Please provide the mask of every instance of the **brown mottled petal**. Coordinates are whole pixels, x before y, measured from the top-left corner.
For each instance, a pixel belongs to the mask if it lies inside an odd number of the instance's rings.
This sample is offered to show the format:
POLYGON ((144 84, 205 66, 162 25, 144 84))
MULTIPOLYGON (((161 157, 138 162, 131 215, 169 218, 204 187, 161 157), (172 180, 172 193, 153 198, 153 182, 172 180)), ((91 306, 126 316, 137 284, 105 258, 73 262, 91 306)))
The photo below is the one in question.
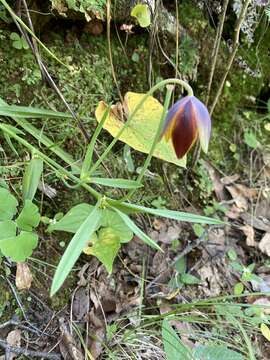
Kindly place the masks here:
POLYGON ((198 135, 196 120, 195 116, 196 116, 195 110, 193 106, 191 101, 188 101, 180 111, 176 115, 176 122, 172 134, 172 140, 175 151, 178 158, 182 158, 189 150, 197 139, 198 135))
POLYGON ((178 112, 183 110, 184 106, 192 97, 191 96, 187 96, 177 101, 169 110, 165 119, 162 131, 160 137, 161 139, 164 135, 166 140, 167 142, 171 137, 174 125, 175 125, 176 115, 178 112))

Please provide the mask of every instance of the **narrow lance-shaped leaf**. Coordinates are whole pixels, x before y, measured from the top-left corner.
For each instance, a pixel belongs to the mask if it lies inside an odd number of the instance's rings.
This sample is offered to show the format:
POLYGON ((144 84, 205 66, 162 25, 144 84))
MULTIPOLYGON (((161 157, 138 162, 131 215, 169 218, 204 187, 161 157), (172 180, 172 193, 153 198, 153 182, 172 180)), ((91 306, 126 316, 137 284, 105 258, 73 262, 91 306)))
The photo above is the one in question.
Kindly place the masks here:
POLYGON ((126 224, 131 230, 137 236, 148 245, 158 250, 163 251, 155 241, 153 240, 140 229, 137 226, 128 216, 117 209, 115 208, 111 208, 114 209, 117 213, 123 220, 126 224))
POLYGON ((24 201, 28 200, 32 201, 35 195, 40 179, 43 169, 43 162, 41 159, 33 157, 27 166, 24 174, 22 183, 23 183, 22 189, 23 193, 23 197, 24 201))
POLYGON ((144 186, 138 182, 139 181, 124 179, 118 178, 120 179, 96 178, 91 178, 91 182, 101 185, 111 187, 127 189, 134 189, 144 186))
POLYGON ((164 209, 155 209, 142 206, 128 203, 124 202, 118 204, 113 202, 113 206, 117 207, 122 211, 137 213, 147 213, 158 216, 173 219, 175 220, 188 222, 205 224, 224 225, 225 223, 219 219, 207 217, 195 214, 164 209))
POLYGON ((59 289, 62 285, 77 260, 90 239, 93 233, 97 230, 101 217, 101 212, 99 209, 99 204, 98 202, 86 219, 75 234, 71 240, 57 267, 53 280, 51 288, 51 296, 55 294, 59 289))

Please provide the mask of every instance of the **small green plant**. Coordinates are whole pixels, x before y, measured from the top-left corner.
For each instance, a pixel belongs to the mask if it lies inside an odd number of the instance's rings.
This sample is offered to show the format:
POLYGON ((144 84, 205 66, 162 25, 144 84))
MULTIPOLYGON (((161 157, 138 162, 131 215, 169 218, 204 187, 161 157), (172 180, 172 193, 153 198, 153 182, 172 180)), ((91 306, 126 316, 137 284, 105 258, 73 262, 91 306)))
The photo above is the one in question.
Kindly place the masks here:
POLYGON ((26 169, 23 179, 23 203, 19 207, 19 203, 15 196, 5 187, 0 187, 0 251, 5 256, 16 262, 22 262, 32 255, 33 250, 37 247, 38 241, 38 236, 35 230, 38 226, 40 222, 40 215, 38 207, 32 202, 37 188, 43 165, 42 161, 34 157, 29 163, 26 169), (18 208, 21 209, 18 214, 18 208))
POLYGON ((13 31, 10 35, 10 39, 12 40, 12 46, 17 49, 20 50, 25 49, 23 50, 28 50, 29 48, 29 46, 27 42, 24 37, 14 32, 13 31))
POLYGON ((243 293, 245 288, 245 283, 252 281, 258 282, 262 281, 260 277, 253 273, 254 270, 256 265, 255 263, 252 263, 247 266, 245 266, 239 261, 238 261, 236 252, 232 249, 230 249, 227 254, 228 257, 230 261, 230 266, 240 274, 240 282, 236 283, 234 287, 234 293, 235 295, 239 295, 243 293))
POLYGON ((80 12, 84 14, 87 21, 91 20, 91 17, 95 17, 102 18, 104 17, 106 4, 106 0, 51 0, 52 5, 53 9, 56 9, 60 14, 65 16, 68 9, 71 10, 80 12))
MULTIPOLYGON (((194 118, 189 111, 185 112, 187 118, 184 124, 192 122, 199 131, 191 134, 192 142, 178 153, 178 149, 175 145, 174 149, 178 158, 184 156, 194 141, 199 138, 204 150, 207 151, 210 133, 211 122, 206 108, 200 101, 193 96, 193 92, 189 85, 182 80, 174 79, 168 79, 157 84, 142 96, 121 128, 117 130, 111 143, 95 163, 93 163, 93 152, 98 137, 109 115, 110 107, 106 108, 87 147, 84 159, 81 166, 68 154, 56 145, 32 125, 27 122, 25 118, 37 118, 52 117, 58 119, 71 117, 70 114, 61 113, 49 110, 37 109, 31 107, 9 106, 0 98, 0 115, 9 116, 21 127, 69 166, 62 166, 50 156, 48 156, 30 143, 17 128, 0 123, 0 129, 7 139, 14 139, 39 157, 40 161, 45 162, 68 187, 81 187, 86 190, 96 199, 95 204, 80 204, 72 208, 59 221, 55 219, 48 227, 48 231, 63 230, 74 234, 61 259, 54 277, 51 290, 52 295, 58 291, 82 252, 85 251, 97 257, 105 266, 111 274, 113 262, 120 248, 121 244, 131 240, 134 234, 154 249, 161 250, 158 244, 140 229, 131 218, 132 214, 144 213, 176 220, 205 224, 223 224, 220 220, 192 214, 164 209, 155 209, 133 204, 130 200, 136 190, 142 186, 142 182, 162 133, 162 129, 165 117, 168 112, 169 122, 166 121, 166 133, 173 136, 174 146, 177 138, 181 141, 183 134, 175 124, 181 124, 181 106, 194 107, 201 111, 194 118), (168 86, 164 104, 160 116, 158 127, 151 134, 150 144, 145 161, 137 178, 133 180, 120 178, 116 179, 96 177, 95 172, 105 159, 122 134, 129 126, 136 113, 143 108, 145 102, 155 91, 169 84, 178 84, 185 87, 189 95, 175 104, 178 110, 176 122, 172 122, 171 116, 172 112, 168 110, 173 88, 172 86, 168 86), (126 190, 127 194, 119 199, 113 199, 98 191, 92 186, 96 184, 105 187, 110 187, 126 190), (66 181, 72 181, 74 185, 69 185, 66 181), (168 124, 173 129, 169 132, 168 124), (206 116, 201 117, 201 113, 206 116)), ((182 281, 188 284, 194 283, 195 279, 188 274, 182 274, 182 281)), ((30 171, 28 173, 35 174, 41 171, 30 171)), ((32 190, 30 200, 32 201, 34 195, 32 190)), ((193 125, 185 130, 193 130, 193 125)), ((171 146, 169 151, 173 153, 173 147, 171 146)), ((37 186, 35 175, 35 190, 37 186)), ((140 112, 142 117, 144 112, 140 112)))
POLYGON ((170 324, 169 317, 163 320, 162 327, 162 335, 164 348, 167 360, 175 360, 179 359, 188 360, 206 359, 211 360, 244 360, 244 357, 239 353, 230 349, 226 346, 213 343, 205 345, 198 345, 192 349, 187 346, 181 339, 178 334, 173 328, 170 324))

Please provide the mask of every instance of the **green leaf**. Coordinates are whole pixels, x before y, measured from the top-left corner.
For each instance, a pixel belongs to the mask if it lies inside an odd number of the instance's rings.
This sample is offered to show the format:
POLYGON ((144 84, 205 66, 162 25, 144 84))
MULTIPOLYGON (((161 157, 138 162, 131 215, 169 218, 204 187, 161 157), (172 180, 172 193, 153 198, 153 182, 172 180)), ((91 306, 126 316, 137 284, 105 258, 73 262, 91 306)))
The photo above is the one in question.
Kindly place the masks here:
POLYGON ((147 4, 138 4, 132 9, 131 14, 131 16, 136 18, 140 26, 144 28, 144 27, 148 27, 151 23, 151 16, 149 8, 147 4))
POLYGON ((195 224, 194 223, 193 228, 195 234, 198 238, 202 236, 205 230, 204 227, 199 224, 195 224))
POLYGON ((260 326, 260 329, 263 336, 270 342, 270 330, 268 326, 266 324, 262 323, 260 326))
POLYGON ((172 219, 180 221, 191 222, 195 223, 208 224, 222 225, 226 224, 222 221, 218 219, 202 216, 190 213, 181 212, 164 209, 155 209, 142 206, 133 204, 125 203, 118 204, 116 203, 113 205, 123 211, 127 210, 134 213, 139 212, 143 213, 147 213, 158 216, 172 219))
POLYGON ((249 131, 246 131, 244 134, 244 139, 246 144, 250 147, 254 149, 255 149, 259 146, 259 142, 258 142, 254 133, 249 131))
POLYGON ((233 261, 237 260, 237 254, 234 249, 232 249, 232 248, 228 250, 227 254, 230 260, 233 261))
POLYGON ((84 252, 90 255, 96 256, 101 262, 105 267, 109 274, 111 274, 114 260, 117 255, 120 248, 120 238, 113 228, 107 227, 108 228, 103 228, 98 232, 98 236, 94 238, 92 245, 87 248, 84 252))
POLYGON ((201 280, 194 276, 190 274, 186 273, 181 275, 181 282, 187 285, 191 285, 198 284, 202 281, 201 280))
POLYGON ((126 243, 130 241, 133 237, 133 233, 123 220, 115 211, 107 209, 102 210, 101 226, 104 227, 108 227, 112 228, 114 232, 119 238, 121 243, 126 243))
POLYGON ((101 185, 111 187, 127 189, 134 189, 142 187, 143 185, 137 182, 138 181, 123 179, 119 179, 101 178, 91 178, 91 182, 101 185))
POLYGON ((7 142, 12 151, 14 152, 16 156, 19 156, 17 151, 14 146, 11 140, 9 135, 8 134, 4 132, 3 134, 5 138, 5 139, 7 142))
POLYGON ((123 150, 123 157, 125 162, 127 166, 127 170, 132 173, 135 171, 135 168, 133 160, 131 154, 130 145, 129 147, 126 143, 123 150))
POLYGON ((6 103, 2 102, 0 104, 0 115, 5 116, 20 118, 26 119, 29 118, 33 119, 42 118, 51 118, 68 119, 73 117, 71 115, 67 113, 54 111, 45 109, 35 108, 30 106, 28 107, 24 106, 12 105, 7 105, 6 103))
POLYGON ((119 209, 114 208, 114 209, 117 213, 123 220, 125 223, 135 235, 136 235, 144 242, 148 245, 155 249, 162 251, 164 251, 156 244, 157 243, 153 240, 140 229, 137 226, 127 215, 118 210, 119 209))
POLYGON ((27 199, 28 200, 32 201, 35 195, 40 179, 41 175, 43 171, 43 162, 40 158, 33 157, 29 163, 28 164, 25 171, 22 182, 22 188, 24 203, 27 199))
POLYGON ((187 257, 183 256, 181 258, 177 260, 174 264, 174 267, 179 274, 184 274, 186 272, 187 264, 186 258, 187 257))
POLYGON ((6 257, 10 257, 13 261, 18 262, 24 262, 28 257, 32 255, 33 250, 35 249, 38 243, 38 236, 31 232, 26 232, 22 231, 18 236, 8 238, 0 240, 0 248, 2 252, 6 257))
POLYGON ((219 345, 200 345, 194 350, 194 354, 193 354, 195 359, 212 360, 244 360, 244 358, 241 354, 229 349, 225 346, 219 345))
POLYGON ((28 231, 32 231, 32 229, 37 227, 39 225, 40 219, 40 215, 38 207, 29 200, 26 200, 25 204, 23 208, 16 221, 18 227, 23 230, 28 231))
POLYGON ((25 50, 29 49, 29 46, 25 38, 23 37, 21 37, 21 42, 22 46, 25 50))
MULTIPOLYGON (((140 108, 135 114, 128 125, 123 131, 118 139, 136 150, 144 153, 149 154, 163 113, 164 108, 160 102, 151 96, 150 95, 140 108)), ((171 141, 167 142, 164 138, 157 145, 154 151, 153 156, 171 163, 184 167, 186 166, 186 157, 178 159, 176 155, 171 141)), ((104 128, 114 137, 116 137, 126 123, 114 113, 116 112, 111 109, 108 113, 108 115, 104 124, 104 128)), ((131 115, 145 96, 145 94, 127 92, 124 99, 128 114, 131 115)), ((105 112, 108 111, 108 106, 101 100, 95 112, 96 119, 100 123, 105 112)))
POLYGON ((13 32, 10 34, 10 39, 16 41, 20 40, 20 37, 17 33, 13 32))
POLYGON ((18 202, 16 198, 6 189, 4 188, 0 188, 0 221, 5 220, 11 220, 16 213, 17 211, 18 202))
POLYGON ((51 288, 51 296, 55 294, 59 289, 62 285, 83 250, 87 245, 88 242, 95 231, 96 231, 100 224, 101 215, 101 211, 99 209, 99 203, 97 203, 85 220, 79 228, 71 240, 57 267, 53 280, 51 288))
POLYGON ((239 295, 243 293, 244 289, 244 285, 240 282, 236 284, 235 283, 234 290, 234 295, 239 295))
POLYGON ((16 223, 13 221, 9 220, 5 220, 5 221, 0 222, 0 241, 3 239, 5 239, 16 236, 16 223))
POLYGON ((82 203, 75 206, 69 210, 67 214, 63 216, 60 220, 54 223, 50 224, 47 230, 50 232, 55 231, 64 231, 72 233, 76 233, 76 232, 87 218, 93 209, 93 206, 85 203, 82 203))
POLYGON ((169 323, 168 319, 164 319, 162 323, 162 335, 164 350, 166 355, 166 359, 169 360, 192 360, 191 350, 183 344, 181 340, 178 335, 169 323))

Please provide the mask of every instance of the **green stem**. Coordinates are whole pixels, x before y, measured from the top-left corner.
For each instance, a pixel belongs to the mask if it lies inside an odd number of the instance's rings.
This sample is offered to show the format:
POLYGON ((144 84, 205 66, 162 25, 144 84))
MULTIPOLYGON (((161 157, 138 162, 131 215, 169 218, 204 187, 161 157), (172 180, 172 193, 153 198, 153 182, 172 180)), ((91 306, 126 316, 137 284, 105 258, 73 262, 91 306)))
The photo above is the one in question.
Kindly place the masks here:
POLYGON ((169 84, 177 84, 185 88, 189 96, 193 96, 193 91, 189 84, 188 84, 184 81, 180 79, 176 79, 172 78, 171 79, 167 79, 160 82, 154 86, 145 94, 141 100, 137 105, 127 120, 124 125, 119 131, 107 148, 104 152, 100 157, 98 161, 94 164, 90 170, 90 174, 92 174, 99 166, 102 163, 118 140, 124 131, 129 125, 132 120, 149 96, 150 96, 156 91, 165 86, 169 84))
POLYGON ((5 0, 0 0, 3 5, 7 10, 10 14, 14 21, 16 22, 16 21, 35 39, 44 50, 58 62, 65 67, 70 70, 70 67, 63 62, 52 52, 46 47, 32 31, 21 19, 21 18, 16 15, 12 9, 5 0))
POLYGON ((35 147, 19 136, 13 131, 12 132, 12 128, 3 124, 0 124, 0 129, 4 132, 8 134, 24 146, 30 150, 30 151, 35 153, 51 167, 55 170, 56 168, 61 173, 69 178, 77 184, 79 184, 95 197, 98 200, 102 198, 102 195, 88 185, 84 183, 82 183, 82 181, 67 170, 53 160, 48 157, 40 151, 35 147))
MULTIPOLYGON (((154 151, 160 138, 160 134, 163 126, 164 120, 166 116, 169 106, 172 94, 174 87, 168 84, 167 88, 165 100, 162 115, 160 119, 159 126, 156 132, 155 137, 148 155, 137 179, 137 182, 140 184, 141 181, 144 176, 147 169, 150 164, 154 151)), ((129 192, 122 201, 127 199, 133 195, 136 190, 137 189, 133 189, 129 191, 129 192)))

